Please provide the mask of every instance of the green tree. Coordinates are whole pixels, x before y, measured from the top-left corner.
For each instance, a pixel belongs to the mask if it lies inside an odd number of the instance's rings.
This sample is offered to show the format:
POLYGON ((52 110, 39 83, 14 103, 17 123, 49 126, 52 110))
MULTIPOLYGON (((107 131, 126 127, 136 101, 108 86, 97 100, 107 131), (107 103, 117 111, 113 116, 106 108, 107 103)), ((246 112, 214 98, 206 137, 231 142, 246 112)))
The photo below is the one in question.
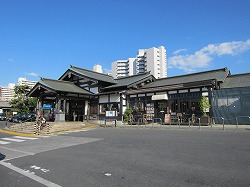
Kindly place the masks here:
POLYGON ((123 118, 124 116, 124 121, 127 122, 129 121, 129 118, 133 111, 131 108, 127 108, 124 113, 123 118))
POLYGON ((15 86, 14 90, 15 94, 14 97, 9 103, 12 107, 16 109, 18 113, 28 113, 32 112, 33 108, 35 107, 37 102, 37 98, 28 97, 26 96, 27 94, 30 90, 28 86, 26 85, 22 85, 20 86, 15 86))
POLYGON ((204 117, 205 115, 206 117, 206 110, 210 108, 211 106, 209 102, 208 97, 202 96, 199 105, 200 103, 200 109, 202 112, 204 117))

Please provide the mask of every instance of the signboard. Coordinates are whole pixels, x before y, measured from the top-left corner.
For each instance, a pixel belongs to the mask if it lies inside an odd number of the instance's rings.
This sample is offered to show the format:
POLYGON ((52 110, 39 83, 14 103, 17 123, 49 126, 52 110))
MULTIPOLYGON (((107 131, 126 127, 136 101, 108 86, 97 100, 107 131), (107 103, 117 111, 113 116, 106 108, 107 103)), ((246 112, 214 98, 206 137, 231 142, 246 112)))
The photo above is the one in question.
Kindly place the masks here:
POLYGON ((46 109, 51 109, 52 107, 52 105, 50 104, 43 104, 43 108, 46 109))
POLYGON ((106 117, 113 117, 117 116, 117 111, 106 111, 106 117))
POLYGON ((154 100, 168 100, 168 95, 166 94, 162 94, 160 95, 153 95, 151 99, 154 100))

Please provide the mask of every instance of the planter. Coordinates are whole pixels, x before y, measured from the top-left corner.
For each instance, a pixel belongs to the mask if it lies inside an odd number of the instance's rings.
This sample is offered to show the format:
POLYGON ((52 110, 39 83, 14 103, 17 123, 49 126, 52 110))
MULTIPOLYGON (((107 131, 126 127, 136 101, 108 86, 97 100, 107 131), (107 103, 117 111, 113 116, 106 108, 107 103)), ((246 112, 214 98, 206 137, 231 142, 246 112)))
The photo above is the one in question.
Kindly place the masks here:
POLYGON ((201 126, 202 125, 209 125, 211 122, 211 118, 208 116, 202 116, 200 119, 201 126))

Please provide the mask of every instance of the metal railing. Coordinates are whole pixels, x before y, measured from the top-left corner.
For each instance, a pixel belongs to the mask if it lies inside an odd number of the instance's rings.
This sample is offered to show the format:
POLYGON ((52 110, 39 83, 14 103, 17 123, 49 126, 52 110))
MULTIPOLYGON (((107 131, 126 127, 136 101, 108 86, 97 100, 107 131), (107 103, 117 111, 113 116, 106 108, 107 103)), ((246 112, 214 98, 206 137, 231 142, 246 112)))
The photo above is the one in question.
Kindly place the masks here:
POLYGON ((159 121, 160 123, 160 128, 162 125, 162 119, 160 118, 152 118, 152 128, 154 128, 154 125, 155 121, 159 121))
POLYGON ((236 130, 238 130, 240 124, 249 125, 250 125, 250 116, 239 116, 232 118, 228 119, 223 117, 211 117, 209 121, 207 122, 203 122, 205 121, 201 119, 203 118, 193 116, 189 118, 185 119, 178 116, 171 116, 169 121, 165 124, 162 118, 151 118, 153 119, 149 121, 144 117, 138 118, 136 122, 134 123, 130 123, 131 128, 133 124, 137 125, 138 128, 142 123, 145 127, 148 125, 153 128, 156 128, 155 124, 157 123, 160 125, 160 129, 163 125, 167 127, 169 124, 170 130, 173 125, 178 125, 176 126, 180 128, 181 126, 185 127, 198 126, 199 130, 201 129, 203 125, 206 126, 211 126, 212 129, 214 125, 217 128, 222 126, 223 130, 227 129, 227 123, 231 129, 234 125, 236 126, 236 130))

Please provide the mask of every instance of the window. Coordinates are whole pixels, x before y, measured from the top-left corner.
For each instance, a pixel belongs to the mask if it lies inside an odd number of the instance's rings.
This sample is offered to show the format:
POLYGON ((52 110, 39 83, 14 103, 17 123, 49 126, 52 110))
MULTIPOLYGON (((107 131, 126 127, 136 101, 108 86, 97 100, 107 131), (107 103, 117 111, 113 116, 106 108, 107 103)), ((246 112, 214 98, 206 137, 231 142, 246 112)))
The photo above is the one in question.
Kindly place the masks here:
POLYGON ((106 111, 108 111, 108 104, 100 104, 100 114, 105 114, 106 111))

